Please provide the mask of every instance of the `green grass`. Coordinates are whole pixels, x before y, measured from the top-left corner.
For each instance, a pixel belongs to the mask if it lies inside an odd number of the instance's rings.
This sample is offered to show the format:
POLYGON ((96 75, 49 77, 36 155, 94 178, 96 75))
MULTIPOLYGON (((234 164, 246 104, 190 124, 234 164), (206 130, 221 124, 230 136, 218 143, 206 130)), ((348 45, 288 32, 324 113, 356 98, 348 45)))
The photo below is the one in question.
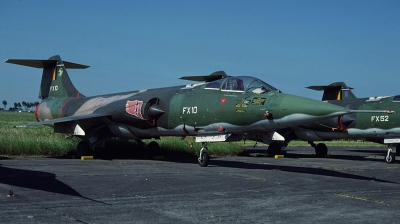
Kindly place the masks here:
POLYGON ((26 128, 14 128, 11 126, 29 123, 36 121, 33 113, 2 112, 0 112, 0 154, 5 155, 20 155, 24 156, 31 155, 47 155, 52 156, 63 155, 68 153, 75 148, 78 141, 75 138, 66 140, 66 135, 54 133, 52 127, 42 126, 38 126, 26 128))
MULTIPOLYGON (((347 147, 354 148, 373 147, 378 148, 380 147, 387 148, 387 146, 377 143, 362 140, 346 139, 340 139, 342 140, 324 141, 317 141, 313 142, 316 144, 320 143, 324 143, 329 147, 347 147)), ((307 141, 294 140, 296 141, 291 141, 288 146, 310 146, 307 141)))
MULTIPOLYGON (((15 156, 61 156, 74 154, 77 145, 80 140, 79 138, 53 132, 53 128, 45 126, 38 126, 23 128, 14 128, 11 126, 35 122, 34 113, 0 112, 0 155, 15 156)), ((185 155, 190 156, 198 155, 201 148, 201 143, 197 143, 193 141, 193 137, 188 137, 184 139, 177 137, 162 137, 161 140, 156 140, 162 149, 159 153, 162 155, 179 156, 185 155), (193 148, 189 147, 192 142, 193 148)), ((232 156, 244 154, 244 146, 253 146, 256 142, 247 140, 236 142, 223 142, 209 143, 208 147, 210 155, 217 156, 232 156)), ((144 153, 133 140, 123 140, 116 138, 111 138, 106 141, 106 151, 112 152, 114 156, 119 156, 123 157, 128 155, 137 156, 144 153)), ((323 142, 329 147, 335 146, 352 147, 386 147, 376 143, 351 140, 341 140, 339 141, 329 141, 323 142)), ((308 142, 302 141, 292 141, 288 146, 309 146, 308 142)), ((258 143, 258 146, 266 146, 266 144, 258 143)), ((143 141, 147 144, 152 140, 143 141)))
MULTIPOLYGON (((65 134, 54 133, 52 127, 42 126, 37 126, 22 128, 14 128, 11 126, 35 122, 34 113, 0 112, 0 155, 17 156, 30 156, 34 155, 55 156, 61 156, 69 154, 74 154, 77 145, 80 140, 78 137, 72 137, 65 134)), ((159 154, 166 155, 197 155, 201 148, 201 143, 194 143, 191 149, 188 140, 193 143, 193 139, 189 137, 183 140, 178 137, 162 137, 161 140, 156 140, 163 150, 159 154)), ((112 152, 112 156, 139 156, 143 153, 134 140, 124 140, 117 138, 111 138, 106 141, 106 151, 112 152)), ((243 146, 236 143, 214 143, 208 144, 209 152, 212 155, 226 156, 227 155, 238 155, 244 151, 243 146)), ((151 140, 144 140, 147 145, 151 140)))

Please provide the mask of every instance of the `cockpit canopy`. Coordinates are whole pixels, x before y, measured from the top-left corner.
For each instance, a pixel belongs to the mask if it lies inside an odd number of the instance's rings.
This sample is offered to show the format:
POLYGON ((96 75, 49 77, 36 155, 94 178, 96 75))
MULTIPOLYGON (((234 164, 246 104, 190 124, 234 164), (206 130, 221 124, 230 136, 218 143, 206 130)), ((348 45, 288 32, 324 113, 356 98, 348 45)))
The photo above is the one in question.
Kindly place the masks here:
POLYGON ((206 84, 205 89, 218 90, 230 92, 255 93, 258 94, 262 94, 277 90, 276 88, 266 83, 259 79, 253 77, 247 76, 238 76, 236 77, 230 77, 222 79, 217 80, 206 84))

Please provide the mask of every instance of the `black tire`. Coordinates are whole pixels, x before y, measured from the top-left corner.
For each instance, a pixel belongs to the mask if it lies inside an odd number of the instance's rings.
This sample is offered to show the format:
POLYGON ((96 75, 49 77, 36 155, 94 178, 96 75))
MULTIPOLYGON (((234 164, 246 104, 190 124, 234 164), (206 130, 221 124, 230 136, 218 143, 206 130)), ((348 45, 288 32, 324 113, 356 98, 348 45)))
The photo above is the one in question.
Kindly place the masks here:
POLYGON ((400 144, 396 146, 396 155, 399 156, 400 156, 400 144))
POLYGON ((317 144, 315 148, 315 152, 317 157, 322 157, 327 155, 328 150, 327 146, 323 143, 318 143, 320 144, 317 144))
POLYGON ((281 153, 281 148, 282 148, 281 144, 280 144, 277 142, 273 142, 269 145, 268 150, 268 155, 269 157, 273 157, 278 154, 281 153))
POLYGON ((78 143, 76 151, 78 157, 85 156, 89 154, 90 154, 90 144, 86 141, 82 141, 78 143))
POLYGON ((198 164, 202 167, 207 167, 209 163, 210 158, 207 152, 203 152, 202 155, 202 157, 198 159, 198 164))
POLYGON ((390 153, 388 158, 386 154, 385 157, 385 159, 386 163, 391 164, 393 164, 395 161, 395 153, 390 153))
POLYGON ((158 156, 161 152, 161 149, 158 143, 154 141, 151 141, 148 145, 144 147, 144 158, 147 159, 153 159, 154 156, 158 156))
POLYGON ((157 142, 153 141, 151 141, 147 146, 147 148, 151 150, 151 151, 158 152, 162 149, 161 148, 157 142))

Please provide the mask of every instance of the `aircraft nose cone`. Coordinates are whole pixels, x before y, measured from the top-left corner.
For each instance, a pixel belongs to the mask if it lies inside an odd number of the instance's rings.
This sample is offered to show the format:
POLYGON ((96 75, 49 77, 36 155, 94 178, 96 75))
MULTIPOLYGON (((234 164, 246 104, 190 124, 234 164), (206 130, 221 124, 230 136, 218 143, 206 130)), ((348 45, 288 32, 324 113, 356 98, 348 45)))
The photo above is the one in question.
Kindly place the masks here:
MULTIPOLYGON (((328 118, 335 117, 346 114, 350 113, 352 110, 335 105, 319 101, 301 97, 291 95, 287 95, 283 97, 279 107, 279 117, 282 118, 282 121, 292 126, 314 122, 323 120, 328 118)), ((274 115, 274 111, 272 114, 274 115)))
POLYGON ((281 113, 284 114, 300 113, 310 115, 316 116, 327 115, 333 113, 339 112, 340 113, 345 111, 349 111, 349 109, 345 108, 335 105, 319 101, 301 97, 290 95, 286 95, 288 96, 284 97, 280 106, 281 113))

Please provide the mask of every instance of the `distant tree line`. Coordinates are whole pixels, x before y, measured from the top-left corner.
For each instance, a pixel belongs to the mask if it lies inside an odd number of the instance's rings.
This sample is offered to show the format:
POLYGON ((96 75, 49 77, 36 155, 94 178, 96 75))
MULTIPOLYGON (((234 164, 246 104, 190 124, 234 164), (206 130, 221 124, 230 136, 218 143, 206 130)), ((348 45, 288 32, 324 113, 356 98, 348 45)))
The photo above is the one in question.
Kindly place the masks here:
MULTIPOLYGON (((24 101, 20 102, 15 102, 11 108, 11 105, 8 109, 10 111, 22 111, 22 107, 24 107, 25 112, 26 111, 30 110, 35 107, 40 103, 38 102, 27 102, 24 101)), ((7 110, 7 103, 8 104, 6 100, 2 100, 3 108, 0 108, 2 110, 7 110)))

